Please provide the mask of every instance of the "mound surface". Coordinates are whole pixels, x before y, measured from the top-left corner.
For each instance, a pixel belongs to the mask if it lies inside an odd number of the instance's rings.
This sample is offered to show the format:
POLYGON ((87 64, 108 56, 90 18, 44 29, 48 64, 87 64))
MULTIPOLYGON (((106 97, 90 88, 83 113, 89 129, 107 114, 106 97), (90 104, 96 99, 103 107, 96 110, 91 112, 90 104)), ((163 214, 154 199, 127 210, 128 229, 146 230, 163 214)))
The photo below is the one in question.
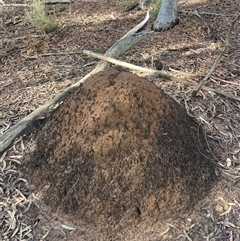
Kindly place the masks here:
POLYGON ((30 167, 31 178, 38 190, 44 190, 44 201, 54 209, 59 209, 79 219, 92 223, 103 230, 119 228, 126 225, 131 225, 140 221, 153 222, 158 219, 176 215, 189 209, 199 200, 206 195, 215 179, 214 165, 205 157, 211 155, 206 152, 207 148, 201 129, 195 121, 187 115, 184 109, 155 85, 146 80, 127 72, 119 72, 114 69, 109 69, 96 75, 89 79, 63 102, 53 114, 39 133, 36 150, 31 160, 30 167))

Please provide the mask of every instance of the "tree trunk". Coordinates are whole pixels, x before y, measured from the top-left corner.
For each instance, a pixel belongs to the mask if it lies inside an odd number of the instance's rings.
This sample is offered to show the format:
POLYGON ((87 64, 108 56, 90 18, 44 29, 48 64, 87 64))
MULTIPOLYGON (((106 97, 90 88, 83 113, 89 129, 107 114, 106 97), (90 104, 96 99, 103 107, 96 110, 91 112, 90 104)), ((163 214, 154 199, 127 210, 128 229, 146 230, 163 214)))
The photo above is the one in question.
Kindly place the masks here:
POLYGON ((156 20, 153 26, 153 29, 156 31, 163 31, 168 30, 172 28, 179 23, 179 19, 176 17, 178 0, 162 0, 161 8, 160 9, 156 20))

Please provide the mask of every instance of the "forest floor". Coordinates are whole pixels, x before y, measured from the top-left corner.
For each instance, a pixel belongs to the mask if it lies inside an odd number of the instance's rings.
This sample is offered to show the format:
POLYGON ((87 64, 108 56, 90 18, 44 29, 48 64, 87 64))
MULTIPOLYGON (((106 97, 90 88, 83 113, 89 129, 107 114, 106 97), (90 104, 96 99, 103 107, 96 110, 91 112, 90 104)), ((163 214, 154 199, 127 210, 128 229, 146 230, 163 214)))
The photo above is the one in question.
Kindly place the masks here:
MULTIPOLYGON (((131 228, 127 228, 119 233, 105 234, 98 231, 95 227, 80 220, 75 220, 64 214, 51 211, 41 202, 41 198, 34 194, 26 176, 21 173, 21 166, 34 147, 33 143, 41 123, 51 114, 51 110, 41 115, 27 131, 17 138, 12 146, 0 156, 0 240, 213 240, 240 240, 240 102, 221 94, 222 92, 240 97, 240 21, 236 24, 231 34, 229 47, 206 85, 219 93, 200 91, 196 97, 192 97, 192 92, 196 86, 206 75, 224 48, 225 38, 230 26, 240 8, 240 0, 206 1, 189 0, 179 2, 179 12, 180 24, 167 32, 152 32, 119 59, 139 66, 154 68, 153 60, 158 59, 163 65, 163 72, 186 79, 188 84, 154 77, 147 77, 181 104, 186 110, 204 129, 208 138, 215 142, 215 152, 217 149, 218 163, 223 169, 220 179, 206 198, 198 203, 191 212, 152 224, 144 224, 131 228)), ((144 19, 146 12, 135 9, 131 11, 125 11, 112 1, 83 0, 65 4, 46 5, 48 9, 54 16, 58 25, 55 30, 47 34, 40 33, 26 21, 24 15, 26 7, 20 6, 1 6, 0 32, 1 36, 0 63, 0 135, 47 101, 82 78, 94 68, 99 61, 82 54, 84 49, 103 54, 119 39, 144 19), (109 15, 114 15, 114 19, 109 15)), ((5 3, 23 3, 10 0, 5 3)))

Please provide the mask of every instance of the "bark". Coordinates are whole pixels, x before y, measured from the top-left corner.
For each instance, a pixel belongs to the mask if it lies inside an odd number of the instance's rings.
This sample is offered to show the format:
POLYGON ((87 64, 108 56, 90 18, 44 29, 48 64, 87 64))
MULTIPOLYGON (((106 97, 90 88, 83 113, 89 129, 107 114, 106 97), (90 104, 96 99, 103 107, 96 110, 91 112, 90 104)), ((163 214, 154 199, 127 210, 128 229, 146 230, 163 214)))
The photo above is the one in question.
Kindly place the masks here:
POLYGON ((153 29, 156 31, 164 31, 168 30, 172 28, 179 23, 179 19, 176 16, 177 12, 177 8, 178 0, 162 0, 162 3, 156 20, 153 26, 153 29))

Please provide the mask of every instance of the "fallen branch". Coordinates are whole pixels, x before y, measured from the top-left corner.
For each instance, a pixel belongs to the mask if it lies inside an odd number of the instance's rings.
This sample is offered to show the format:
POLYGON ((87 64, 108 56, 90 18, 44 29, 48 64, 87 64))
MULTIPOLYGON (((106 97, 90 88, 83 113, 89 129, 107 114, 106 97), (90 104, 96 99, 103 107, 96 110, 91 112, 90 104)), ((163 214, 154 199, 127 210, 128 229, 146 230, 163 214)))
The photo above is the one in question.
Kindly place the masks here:
POLYGON ((205 78, 203 79, 192 93, 192 97, 193 96, 195 97, 200 89, 201 89, 204 83, 209 79, 211 75, 215 70, 217 66, 221 59, 228 49, 229 45, 229 41, 231 33, 234 27, 234 26, 239 18, 240 18, 240 14, 238 14, 236 18, 233 21, 230 26, 228 33, 227 32, 224 48, 220 55, 218 57, 208 73, 207 74, 205 78))
POLYGON ((44 3, 47 4, 54 4, 59 3, 63 4, 70 3, 70 0, 45 0, 44 3))
POLYGON ((82 51, 78 51, 74 52, 66 52, 50 53, 46 53, 35 55, 28 56, 28 55, 21 54, 21 56, 27 59, 36 59, 40 57, 56 56, 61 55, 71 55, 78 54, 82 54, 82 51))
MULTIPOLYGON (((0 0, 0 3, 5 7, 30 7, 33 5, 27 4, 7 4, 2 0, 0 0)), ((70 3, 70 0, 45 0, 44 3, 47 4, 54 4, 59 3, 63 4, 70 3)))
POLYGON ((140 72, 145 73, 149 75, 159 76, 163 78, 168 80, 181 82, 184 83, 189 83, 188 81, 181 78, 176 77, 163 73, 163 72, 147 68, 137 66, 133 64, 130 64, 126 62, 117 60, 113 58, 104 56, 105 55, 98 54, 91 51, 85 50, 83 50, 83 53, 92 57, 109 62, 113 64, 127 68, 133 70, 140 72))
MULTIPOLYGON (((12 143, 16 137, 20 135, 37 117, 48 109, 48 108, 62 100, 66 95, 76 88, 88 78, 98 72, 102 71, 107 67, 108 63, 104 61, 99 62, 94 70, 85 76, 75 84, 69 87, 62 92, 51 100, 47 101, 44 105, 40 106, 29 115, 24 118, 15 125, 9 129, 3 134, 0 137, 0 154, 4 152, 12 143)), ((150 33, 149 31, 145 31, 139 32, 138 31, 143 28, 148 21, 149 17, 149 13, 147 13, 145 19, 131 30, 119 40, 106 52, 105 56, 110 56, 114 58, 117 58, 137 43, 146 36, 146 34, 150 33)))
MULTIPOLYGON (((103 55, 95 53, 90 51, 84 50, 83 53, 95 58, 101 59, 102 60, 107 61, 113 64, 127 68, 133 70, 148 74, 150 75, 159 76, 165 79, 173 81, 176 81, 190 85, 189 84, 191 83, 195 85, 196 85, 196 82, 192 81, 188 81, 184 79, 176 77, 163 73, 160 71, 150 69, 138 66, 114 59, 110 57, 107 57, 103 55)), ((240 97, 239 96, 235 96, 231 94, 222 92, 218 90, 213 89, 208 87, 202 86, 202 89, 206 91, 212 92, 219 95, 229 98, 233 100, 240 101, 240 97)))
POLYGON ((202 90, 203 90, 214 93, 227 98, 237 101, 240 101, 240 97, 238 96, 233 95, 228 93, 222 92, 218 90, 214 89, 204 86, 202 86, 202 90))
POLYGON ((2 6, 7 7, 31 7, 31 5, 27 4, 4 4, 6 3, 2 0, 0 0, 0 4, 1 2, 2 6))
POLYGON ((199 13, 195 10, 196 11, 190 10, 177 10, 177 12, 190 14, 194 14, 198 16, 199 17, 198 15, 205 15, 220 16, 224 17, 229 16, 233 16, 236 14, 225 14, 221 13, 207 12, 199 12, 199 13))

